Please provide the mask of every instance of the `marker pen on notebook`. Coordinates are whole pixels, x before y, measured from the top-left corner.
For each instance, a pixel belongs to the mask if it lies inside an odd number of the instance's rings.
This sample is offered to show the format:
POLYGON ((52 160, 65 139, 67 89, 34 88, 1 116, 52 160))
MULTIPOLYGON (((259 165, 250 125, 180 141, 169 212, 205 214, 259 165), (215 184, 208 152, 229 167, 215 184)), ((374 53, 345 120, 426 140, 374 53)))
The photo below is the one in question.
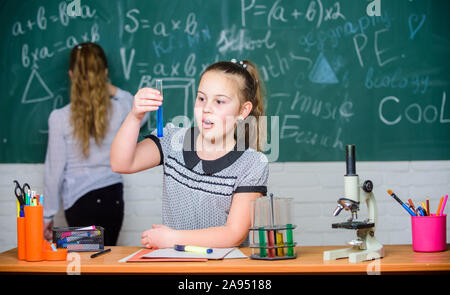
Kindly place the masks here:
POLYGON ((213 253, 213 249, 205 247, 194 246, 176 245, 175 244, 174 249, 177 251, 191 252, 193 253, 208 254, 213 253))
POLYGON ((387 191, 391 196, 392 197, 412 216, 417 216, 417 214, 413 211, 397 197, 392 191, 393 190, 389 190, 387 191))

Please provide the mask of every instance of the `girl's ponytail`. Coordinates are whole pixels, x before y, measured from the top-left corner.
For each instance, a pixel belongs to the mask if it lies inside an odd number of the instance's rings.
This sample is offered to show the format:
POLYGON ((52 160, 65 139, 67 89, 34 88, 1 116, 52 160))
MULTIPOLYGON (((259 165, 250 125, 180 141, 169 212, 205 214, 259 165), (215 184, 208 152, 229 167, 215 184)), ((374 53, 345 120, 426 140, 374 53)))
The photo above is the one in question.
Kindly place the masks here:
POLYGON ((245 68, 251 76, 253 81, 252 85, 248 84, 249 89, 248 92, 252 97, 246 100, 251 102, 253 106, 252 110, 248 116, 256 119, 256 126, 246 126, 246 139, 251 147, 258 151, 262 151, 267 136, 266 125, 261 119, 265 114, 264 109, 264 104, 265 90, 263 82, 260 77, 259 73, 255 65, 251 62, 247 60, 243 60, 243 64, 247 66, 245 68), (248 128, 253 128, 257 129, 252 132, 248 128), (254 134, 256 138, 250 138, 254 134))
POLYGON ((75 46, 72 50, 70 54, 69 68, 72 72, 70 96, 71 94, 71 111, 70 122, 73 128, 73 134, 80 144, 82 153, 85 157, 89 157, 90 141, 92 137, 99 146, 105 137, 108 127, 108 115, 110 111, 111 105, 108 89, 107 62, 105 53, 99 45, 87 42, 75 46))

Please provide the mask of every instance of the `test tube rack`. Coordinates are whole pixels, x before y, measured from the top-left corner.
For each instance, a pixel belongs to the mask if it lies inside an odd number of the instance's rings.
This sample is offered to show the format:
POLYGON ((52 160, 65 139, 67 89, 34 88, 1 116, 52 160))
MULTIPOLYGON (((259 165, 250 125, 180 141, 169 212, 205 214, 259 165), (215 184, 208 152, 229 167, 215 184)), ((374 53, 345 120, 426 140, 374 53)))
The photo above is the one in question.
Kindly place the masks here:
POLYGON ((293 231, 297 225, 287 224, 283 226, 275 226, 253 227, 249 229, 252 237, 257 236, 258 243, 250 243, 250 248, 252 248, 252 252, 251 259, 266 260, 276 260, 295 259, 297 256, 295 249, 296 243, 293 239, 293 231))

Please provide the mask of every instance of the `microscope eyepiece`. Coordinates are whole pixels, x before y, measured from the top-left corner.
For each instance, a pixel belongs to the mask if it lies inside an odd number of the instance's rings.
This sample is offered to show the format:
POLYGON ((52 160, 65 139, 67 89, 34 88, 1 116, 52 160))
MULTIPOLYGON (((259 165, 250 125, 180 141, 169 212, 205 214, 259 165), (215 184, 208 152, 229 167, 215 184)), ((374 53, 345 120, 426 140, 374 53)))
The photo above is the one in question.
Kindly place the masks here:
POLYGON ((355 161, 356 163, 355 150, 355 145, 346 145, 346 176, 353 176, 357 175, 356 172, 356 166, 355 161))

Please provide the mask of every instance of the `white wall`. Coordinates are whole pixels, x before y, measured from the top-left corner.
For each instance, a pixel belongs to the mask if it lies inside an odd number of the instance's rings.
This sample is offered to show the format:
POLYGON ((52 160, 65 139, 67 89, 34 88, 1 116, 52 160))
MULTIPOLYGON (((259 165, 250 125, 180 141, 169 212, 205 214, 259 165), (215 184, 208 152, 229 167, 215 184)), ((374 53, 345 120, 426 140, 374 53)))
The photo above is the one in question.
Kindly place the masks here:
MULTIPOLYGON (((298 226, 294 238, 299 245, 343 245, 355 237, 355 231, 331 228, 332 223, 344 221, 350 216, 345 210, 337 217, 333 217, 332 213, 336 206, 337 199, 343 196, 343 177, 345 170, 345 162, 321 162, 309 163, 298 162, 294 163, 270 163, 269 189, 274 195, 294 198, 294 223, 298 226)), ((361 179, 371 179, 374 184, 374 192, 378 206, 378 220, 375 237, 383 244, 411 244, 410 218, 403 208, 385 193, 390 188, 404 201, 410 198, 417 202, 429 196, 432 210, 436 211, 440 196, 450 193, 450 161, 415 161, 413 162, 357 162, 357 172, 361 179)), ((161 209, 162 167, 157 168, 132 175, 124 175, 125 218, 118 244, 129 246, 140 246, 140 234, 154 223, 161 223, 161 209)), ((20 183, 27 182, 38 192, 43 192, 43 164, 1 164, 0 169, 0 252, 16 247, 16 201, 13 191, 13 180, 18 179, 20 183)), ((55 226, 66 225, 63 214, 61 211, 55 219, 55 226)), ((367 211, 364 204, 358 218, 363 219, 367 217, 367 211)), ((447 219, 447 242, 449 241, 450 231, 447 219)), ((450 212, 448 203, 446 213, 450 212)))

